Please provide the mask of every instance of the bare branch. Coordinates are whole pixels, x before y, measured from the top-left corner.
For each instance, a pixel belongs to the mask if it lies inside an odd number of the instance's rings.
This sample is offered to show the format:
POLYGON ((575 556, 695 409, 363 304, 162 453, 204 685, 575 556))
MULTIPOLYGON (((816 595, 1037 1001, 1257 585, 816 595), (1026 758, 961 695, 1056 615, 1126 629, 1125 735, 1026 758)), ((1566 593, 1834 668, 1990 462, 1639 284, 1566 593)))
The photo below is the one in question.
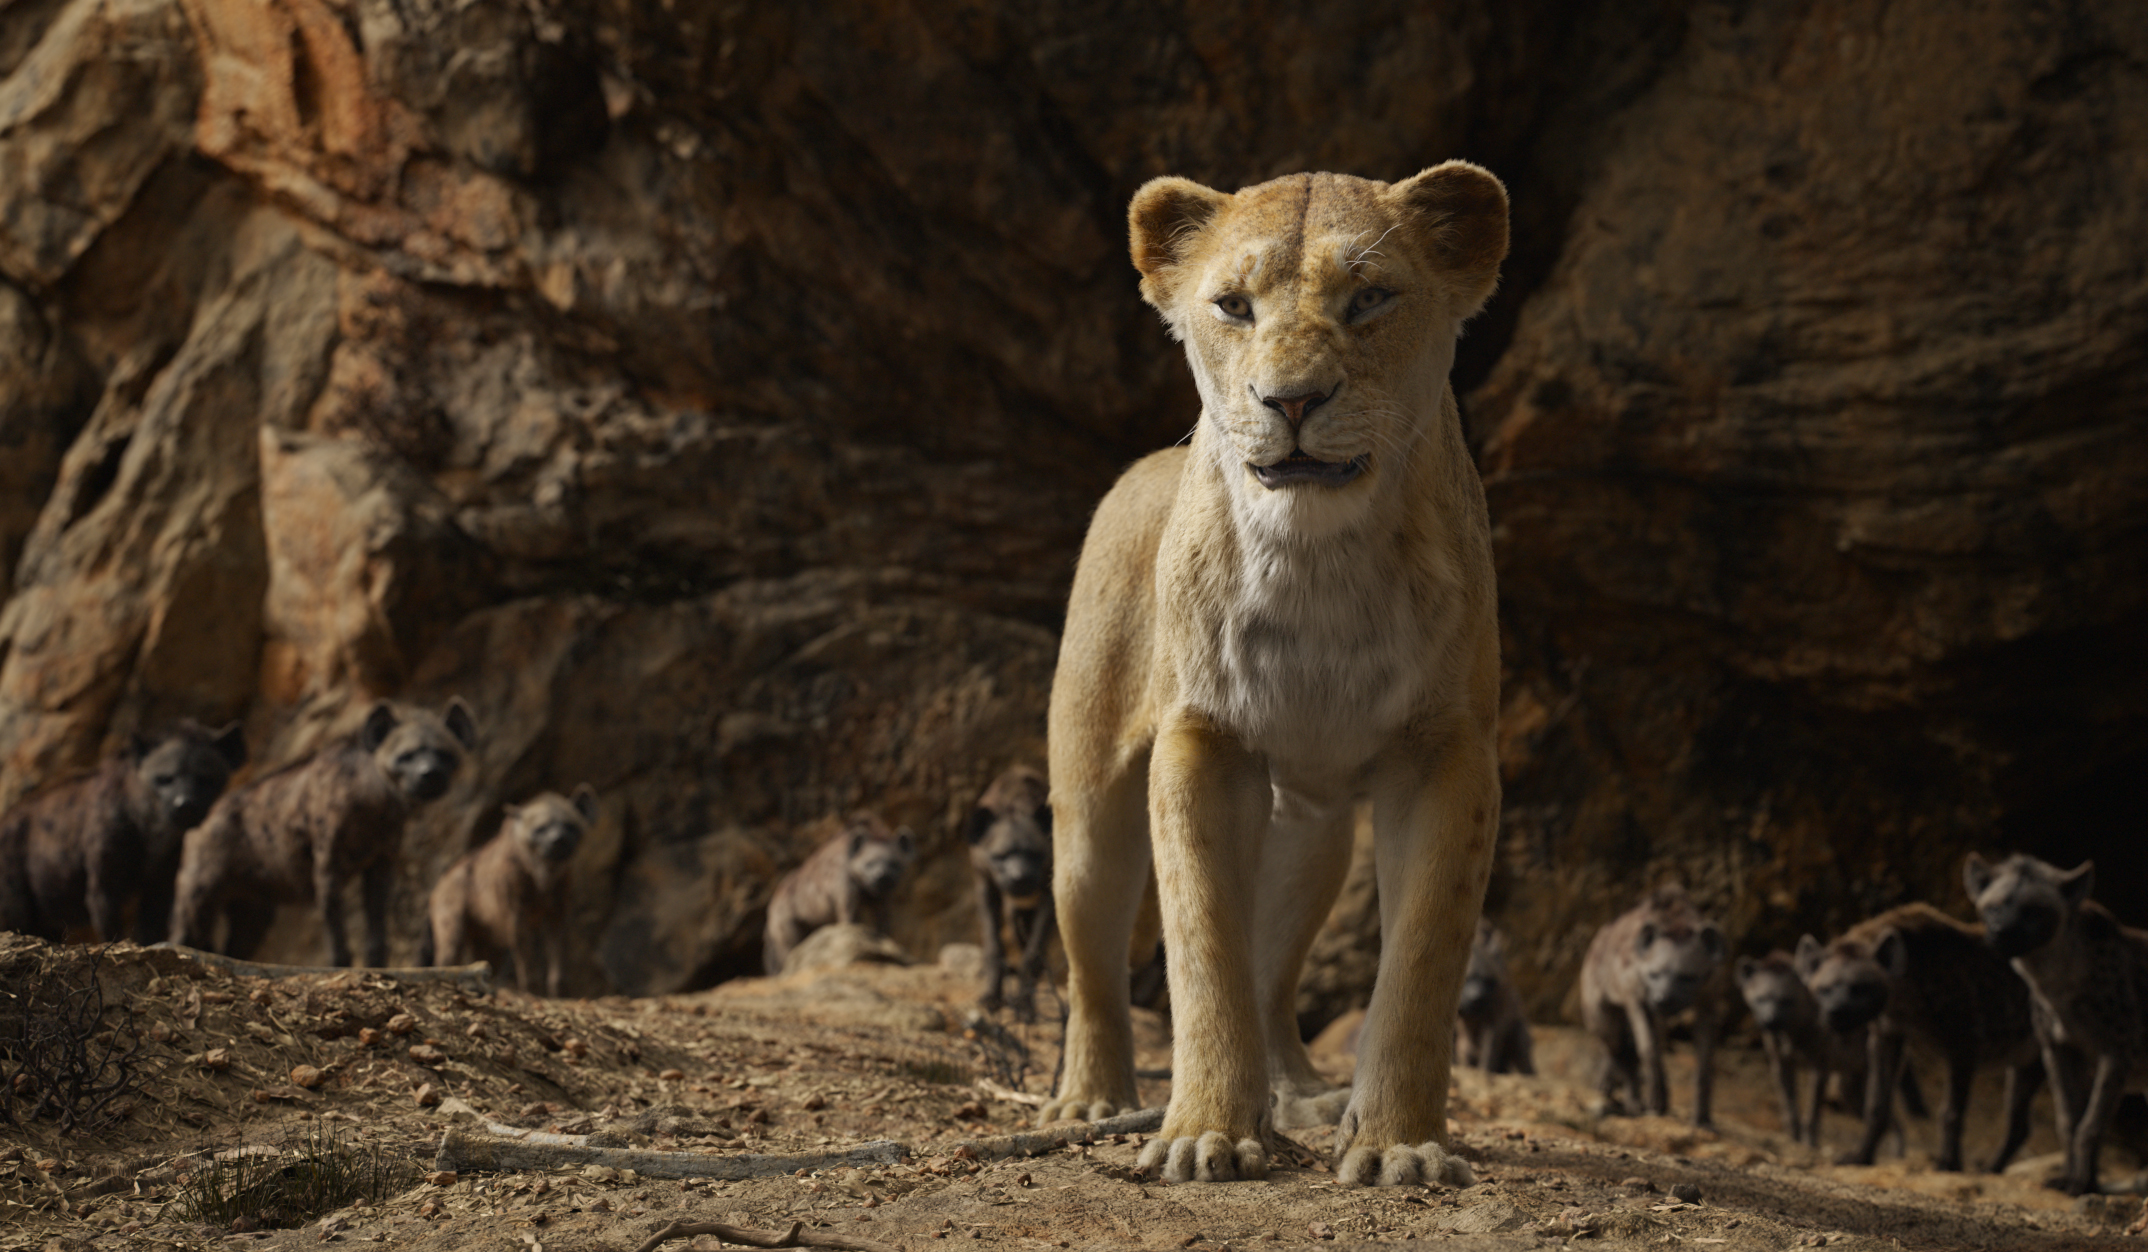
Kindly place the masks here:
POLYGON ((571 1165, 600 1165, 653 1177, 733 1180, 780 1176, 805 1170, 882 1165, 896 1162, 911 1153, 906 1145, 885 1139, 830 1152, 793 1155, 724 1154, 595 1147, 584 1144, 537 1142, 472 1135, 453 1128, 444 1131, 436 1158, 435 1170, 493 1172, 524 1169, 551 1169, 571 1165))
POLYGON ((893 1246, 873 1241, 817 1232, 805 1233, 803 1223, 794 1222, 790 1229, 782 1234, 714 1222, 675 1221, 653 1234, 635 1252, 651 1252, 667 1240, 713 1234, 722 1242, 761 1248, 824 1248, 847 1252, 900 1252, 893 1246))

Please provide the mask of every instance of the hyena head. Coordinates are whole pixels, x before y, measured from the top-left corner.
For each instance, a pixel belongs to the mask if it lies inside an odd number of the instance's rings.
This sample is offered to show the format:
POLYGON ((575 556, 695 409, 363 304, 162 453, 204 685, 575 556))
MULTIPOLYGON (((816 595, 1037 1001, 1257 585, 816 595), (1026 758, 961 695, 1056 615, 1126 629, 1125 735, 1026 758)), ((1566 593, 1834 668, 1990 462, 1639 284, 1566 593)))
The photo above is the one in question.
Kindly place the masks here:
POLYGON ((1480 917, 1473 942, 1458 1004, 1458 1014, 1466 1020, 1477 1023, 1487 1019, 1497 1010, 1501 988, 1507 980, 1504 936, 1486 920, 1480 917))
POLYGON ((510 834, 527 852, 534 863, 541 866, 557 866, 569 860, 595 819, 596 803, 593 791, 586 783, 579 786, 570 798, 546 791, 525 804, 507 806, 507 824, 510 834))
POLYGON ((1682 890, 1664 887, 1653 896, 1649 914, 1636 935, 1634 960, 1648 1004, 1661 1013, 1675 1013, 1691 1006, 1723 960, 1727 946, 1719 929, 1692 909, 1682 890))
POLYGON ((861 810, 851 816, 843 837, 849 840, 845 866, 849 877, 868 898, 883 899, 894 890, 913 859, 914 851, 912 832, 906 827, 892 833, 877 814, 861 810))
POLYGON ((399 792, 413 804, 437 799, 447 791, 467 752, 475 747, 477 730, 467 707, 459 697, 452 699, 442 715, 416 708, 399 708, 384 700, 370 710, 360 734, 360 743, 399 792))
MULTIPOLYGON (((215 733, 190 720, 185 720, 159 740, 134 735, 127 752, 132 763, 133 816, 143 829, 169 840, 174 848, 178 837, 201 822, 226 787, 233 772, 248 759, 242 729, 236 722, 215 733)), ((151 848, 152 857, 169 848, 151 848)))
POLYGON ((2067 872, 2026 854, 2015 854, 1994 867, 1972 852, 1964 864, 1964 883, 1983 920, 1988 944, 2001 956, 2010 959, 2036 951, 2051 942, 2067 919, 2089 899, 2093 888, 2094 866, 2090 860, 2067 872))
POLYGON ((1819 1009, 1824 1026, 1835 1032, 1848 1032, 1869 1024, 1885 1010, 1894 978, 1906 974, 1906 948, 1896 932, 1889 929, 1873 940, 1844 936, 1825 946, 1809 934, 1801 938, 1795 960, 1797 973, 1809 989, 1819 1009))
POLYGON ((1758 1025, 1765 1030, 1785 1030, 1815 1019, 1817 1010, 1812 994, 1800 979, 1792 958, 1780 952, 1774 952, 1762 958, 1740 958, 1735 967, 1735 975, 1743 998, 1758 1025))
POLYGON ((1049 888, 1052 868, 1051 817, 1044 777, 1033 769, 1017 765, 1002 773, 983 794, 966 823, 965 835, 972 849, 972 858, 1006 897, 1018 904, 1027 905, 1049 888))

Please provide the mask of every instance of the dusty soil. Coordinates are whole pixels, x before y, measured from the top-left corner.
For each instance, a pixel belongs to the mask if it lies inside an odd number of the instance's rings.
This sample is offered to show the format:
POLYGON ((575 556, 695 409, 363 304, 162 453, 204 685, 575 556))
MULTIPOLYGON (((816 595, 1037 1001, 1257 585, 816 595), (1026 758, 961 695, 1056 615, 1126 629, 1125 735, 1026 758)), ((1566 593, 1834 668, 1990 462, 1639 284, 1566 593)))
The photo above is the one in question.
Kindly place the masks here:
MULTIPOLYGON (((1136 1135, 1001 1162, 963 1160, 958 1142, 1023 1128, 1031 1111, 1020 1097, 1048 1086, 1057 1027, 965 1028, 973 982, 957 968, 862 965, 736 982, 693 996, 552 1002, 503 991, 487 996, 359 972, 269 981, 202 968, 177 953, 115 947, 104 960, 104 988, 127 1006, 154 1076, 108 1128, 64 1132, 49 1121, 0 1125, 0 1249, 267 1248, 365 1242, 404 1248, 629 1252, 675 1218, 832 1234, 915 1250, 950 1241, 1014 1247, 1198 1247, 1426 1240, 1482 1249, 1591 1246, 2087 1249, 2142 1247, 2139 1199, 2127 1194, 2072 1201, 2039 1185, 2056 1162, 2038 1155, 2003 1176, 1942 1175, 1928 1169, 1929 1124, 1911 1127, 1909 1155, 1868 1169, 1837 1168, 1782 1140, 1757 1049, 1729 1049, 1717 1133, 1659 1119, 1598 1118, 1586 1082, 1589 1046, 1571 1030, 1541 1031, 1539 1078, 1458 1074, 1454 1129, 1483 1180, 1469 1189, 1346 1189, 1323 1166, 1328 1131, 1299 1132, 1266 1182, 1171 1186, 1135 1174, 1136 1135), (185 1182, 222 1151, 284 1151, 325 1131, 430 1166, 442 1130, 459 1119, 470 1130, 486 1119, 568 1133, 617 1128, 630 1145, 720 1154, 833 1151, 868 1139, 899 1139, 913 1150, 901 1164, 738 1182, 659 1180, 581 1168, 416 1181, 384 1202, 341 1210, 292 1229, 235 1232, 186 1218, 185 1182)), ((80 977, 92 954, 0 936, 0 1014, 26 989, 80 977)), ((1143 1018, 1140 1064, 1160 1072, 1169 1062, 1163 1023, 1143 1018)), ((1996 1131, 1982 1091, 1969 1147, 1986 1150, 1996 1131)), ((1346 1074, 1350 1058, 1323 1046, 1322 1063, 1346 1074)), ((2106 1183, 2125 1181, 2132 1161, 2107 1162, 2106 1183)), ((1839 1146, 1853 1128, 1841 1114, 1828 1127, 1839 1146)), ((1145 1080, 1143 1097, 1161 1102, 1169 1083, 1145 1080)), ((2052 1132, 2041 1128, 2029 1151, 2048 1154, 2052 1132)))

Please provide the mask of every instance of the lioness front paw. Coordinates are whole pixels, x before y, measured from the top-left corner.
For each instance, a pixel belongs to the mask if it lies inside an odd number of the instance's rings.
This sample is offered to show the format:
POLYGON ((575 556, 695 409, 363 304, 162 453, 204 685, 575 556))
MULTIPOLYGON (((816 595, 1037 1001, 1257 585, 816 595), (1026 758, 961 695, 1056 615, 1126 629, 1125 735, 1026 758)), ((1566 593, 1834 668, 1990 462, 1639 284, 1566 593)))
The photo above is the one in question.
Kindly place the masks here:
POLYGON ((1144 1146, 1137 1160, 1137 1168, 1146 1171, 1159 1171, 1163 1180, 1172 1183, 1253 1180, 1266 1178, 1268 1165, 1264 1147, 1257 1138, 1243 1138, 1235 1141, 1221 1131, 1208 1131, 1196 1137, 1154 1138, 1144 1146))
POLYGON ((1440 1185, 1466 1187, 1475 1184, 1475 1175, 1469 1164, 1434 1141, 1428 1141, 1417 1145, 1397 1144, 1384 1148, 1354 1147, 1344 1155, 1336 1170, 1339 1180, 1351 1185, 1368 1186, 1440 1185))
POLYGON ((1036 1125, 1047 1126, 1056 1122, 1069 1120, 1094 1122, 1136 1111, 1135 1106, 1102 1099, 1074 1095, 1052 1099, 1041 1106, 1036 1125))
POLYGON ((1297 1094, 1278 1090, 1275 1097, 1274 1110, 1275 1126, 1280 1129, 1301 1129, 1337 1124, 1352 1097, 1350 1089, 1345 1087, 1314 1094, 1297 1094))

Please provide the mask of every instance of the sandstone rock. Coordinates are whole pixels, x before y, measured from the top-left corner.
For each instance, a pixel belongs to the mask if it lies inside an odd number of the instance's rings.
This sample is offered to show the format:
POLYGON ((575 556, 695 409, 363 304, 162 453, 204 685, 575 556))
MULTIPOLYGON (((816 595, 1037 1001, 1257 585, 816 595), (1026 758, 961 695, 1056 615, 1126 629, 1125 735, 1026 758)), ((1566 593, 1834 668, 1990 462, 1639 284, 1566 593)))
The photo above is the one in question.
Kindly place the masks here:
POLYGON ((894 941, 862 925, 841 923, 816 930, 787 955, 781 973, 787 975, 843 968, 855 964, 910 964, 909 957, 894 941))

